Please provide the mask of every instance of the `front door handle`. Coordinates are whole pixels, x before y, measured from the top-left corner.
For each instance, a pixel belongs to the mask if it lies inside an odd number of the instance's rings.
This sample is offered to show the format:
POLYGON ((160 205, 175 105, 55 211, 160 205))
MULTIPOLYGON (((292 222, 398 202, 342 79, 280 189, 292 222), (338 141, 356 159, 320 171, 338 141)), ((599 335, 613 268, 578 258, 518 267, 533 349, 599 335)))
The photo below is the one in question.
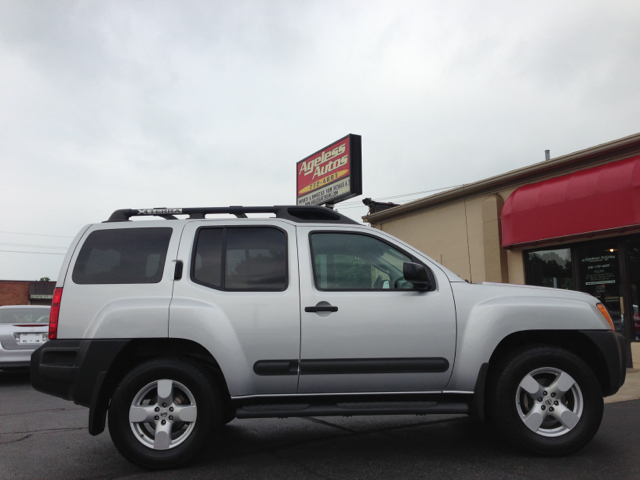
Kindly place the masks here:
POLYGON ((332 306, 326 302, 321 302, 314 306, 309 306, 305 307, 305 312, 335 312, 339 311, 337 306, 332 306))

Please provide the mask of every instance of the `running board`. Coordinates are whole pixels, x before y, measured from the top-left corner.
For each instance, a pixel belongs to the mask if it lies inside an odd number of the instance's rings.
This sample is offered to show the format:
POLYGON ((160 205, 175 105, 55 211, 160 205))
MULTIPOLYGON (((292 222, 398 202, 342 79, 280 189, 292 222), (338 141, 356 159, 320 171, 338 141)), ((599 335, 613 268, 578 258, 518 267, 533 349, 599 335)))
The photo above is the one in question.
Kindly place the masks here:
POLYGON ((351 416, 374 415, 390 415, 413 414, 419 415, 434 414, 470 414, 470 406, 466 403, 441 403, 424 401, 422 402, 359 402, 315 405, 307 404, 282 404, 248 405, 240 407, 236 410, 236 417, 240 419, 261 418, 274 418, 321 416, 351 416))

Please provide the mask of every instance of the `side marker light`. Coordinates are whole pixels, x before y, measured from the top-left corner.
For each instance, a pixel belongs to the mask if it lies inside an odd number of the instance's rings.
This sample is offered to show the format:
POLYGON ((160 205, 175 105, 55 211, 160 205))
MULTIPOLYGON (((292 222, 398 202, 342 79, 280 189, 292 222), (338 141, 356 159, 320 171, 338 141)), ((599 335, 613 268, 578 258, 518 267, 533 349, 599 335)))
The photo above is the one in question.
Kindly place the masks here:
POLYGON ((601 313, 609 323, 613 331, 614 329, 615 331, 615 327, 609 313, 604 305, 598 302, 597 307, 601 313))

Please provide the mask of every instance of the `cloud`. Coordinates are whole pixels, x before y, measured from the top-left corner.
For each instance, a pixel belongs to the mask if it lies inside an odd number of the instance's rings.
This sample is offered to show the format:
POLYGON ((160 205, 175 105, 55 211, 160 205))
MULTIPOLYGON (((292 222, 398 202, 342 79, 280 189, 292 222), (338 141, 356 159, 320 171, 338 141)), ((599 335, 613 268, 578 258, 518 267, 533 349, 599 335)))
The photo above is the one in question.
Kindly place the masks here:
MULTIPOLYGON (((0 212, 0 221, 6 230, 74 236, 82 224, 104 220, 117 208, 294 203, 294 163, 348 133, 363 135, 364 196, 381 197, 467 183, 541 160, 547 147, 557 156, 637 132, 640 33, 635 24, 640 8, 635 2, 480 2, 248 1, 226 2, 190 1, 24 2, 0 3, 0 167, 0 202, 11 207, 0 212)), ((0 278, 58 277, 54 261, 0 253, 0 278)), ((342 210, 356 218, 367 210, 363 207, 342 210)))

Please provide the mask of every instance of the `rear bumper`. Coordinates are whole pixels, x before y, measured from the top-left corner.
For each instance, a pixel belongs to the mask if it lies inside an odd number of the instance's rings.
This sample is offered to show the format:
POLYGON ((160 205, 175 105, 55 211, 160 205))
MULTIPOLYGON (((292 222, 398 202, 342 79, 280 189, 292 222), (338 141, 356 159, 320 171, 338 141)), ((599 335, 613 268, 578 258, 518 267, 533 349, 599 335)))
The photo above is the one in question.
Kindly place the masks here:
POLYGON ((30 359, 33 349, 17 349, 9 350, 5 349, 0 346, 0 369, 11 368, 22 368, 29 367, 30 363, 30 359))
POLYGON ((626 342, 624 337, 620 334, 613 331, 582 331, 597 347, 605 363, 609 381, 603 390, 604 396, 609 396, 615 394, 624 383, 626 378, 626 342))
POLYGON ((28 361, 1 361, 0 364, 0 370, 11 369, 26 369, 30 367, 30 362, 28 361))
POLYGON ((38 391, 72 401, 82 406, 91 407, 99 396, 99 391, 103 380, 115 358, 130 340, 50 340, 32 353, 30 362, 31 380, 32 386, 38 391))

